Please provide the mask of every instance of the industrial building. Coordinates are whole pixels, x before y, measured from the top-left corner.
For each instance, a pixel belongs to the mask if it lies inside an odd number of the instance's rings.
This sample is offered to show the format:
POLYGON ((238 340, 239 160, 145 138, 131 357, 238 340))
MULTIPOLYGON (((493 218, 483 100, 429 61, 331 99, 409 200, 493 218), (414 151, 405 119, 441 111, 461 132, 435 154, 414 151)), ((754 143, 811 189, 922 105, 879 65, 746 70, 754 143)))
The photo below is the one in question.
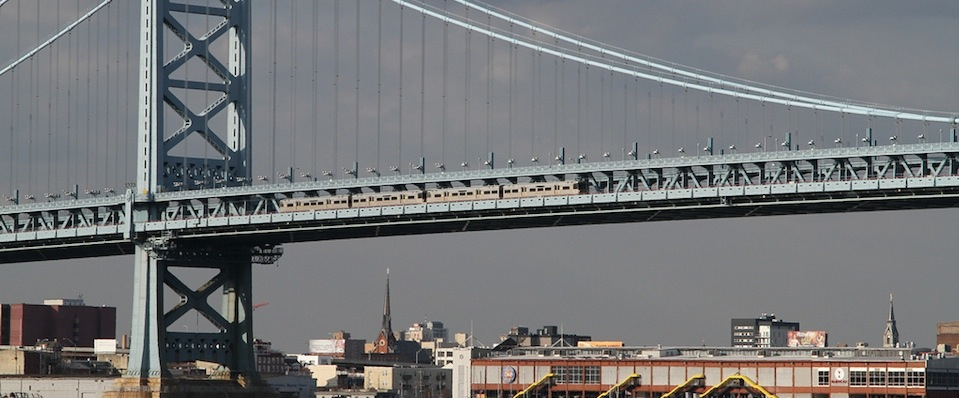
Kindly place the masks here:
POLYGON ((116 339, 116 307, 98 307, 86 306, 82 299, 53 299, 44 301, 44 304, 0 304, 0 345, 19 346, 33 346, 42 341, 60 341, 63 346, 86 347, 93 347, 95 339, 116 339))
POLYGON ((795 322, 786 322, 781 319, 776 318, 775 314, 762 313, 760 317, 756 318, 736 318, 731 320, 731 325, 730 338, 732 347, 786 347, 788 343, 788 335, 790 331, 800 331, 799 323, 795 322))
POLYGON ((697 394, 703 398, 749 396, 788 398, 865 398, 874 397, 897 398, 959 398, 959 358, 901 348, 710 348, 706 347, 588 348, 535 347, 513 349, 510 353, 472 360, 472 396, 480 398, 497 398, 521 396, 532 398, 604 398, 610 395, 621 396, 626 393, 632 398, 675 398, 697 394))

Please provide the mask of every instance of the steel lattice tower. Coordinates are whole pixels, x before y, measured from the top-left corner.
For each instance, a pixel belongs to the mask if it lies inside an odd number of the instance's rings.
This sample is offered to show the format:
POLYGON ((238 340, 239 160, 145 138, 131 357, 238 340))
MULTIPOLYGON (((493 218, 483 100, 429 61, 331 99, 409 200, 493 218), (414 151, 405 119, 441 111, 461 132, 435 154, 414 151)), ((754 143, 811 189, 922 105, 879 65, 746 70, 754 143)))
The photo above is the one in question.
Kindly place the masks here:
MULTIPOLYGON (((250 0, 220 0, 218 6, 203 6, 163 0, 142 0, 140 86, 137 192, 132 194, 131 218, 140 221, 158 220, 162 211, 153 201, 156 192, 248 184, 251 179, 250 80, 250 0), (196 26, 189 26, 191 15, 194 21, 215 21, 196 36, 196 26), (188 64, 205 66, 186 71, 188 64), (207 146, 197 151, 197 141, 207 146), (197 97, 207 101, 198 105, 197 97)), ((167 376, 166 363, 200 359, 221 363, 229 368, 233 376, 256 376, 252 342, 252 263, 274 262, 282 250, 266 245, 222 245, 214 243, 198 244, 178 241, 175 235, 135 233, 128 234, 136 245, 132 338, 128 377, 154 378, 167 376), (190 310, 196 311, 217 328, 218 332, 179 332, 166 330, 190 310), (171 271, 178 267, 214 269, 217 275, 196 289, 190 288, 171 271), (169 311, 164 311, 164 287, 170 287, 181 301, 169 311), (218 290, 222 291, 222 308, 213 309, 208 300, 218 290)))

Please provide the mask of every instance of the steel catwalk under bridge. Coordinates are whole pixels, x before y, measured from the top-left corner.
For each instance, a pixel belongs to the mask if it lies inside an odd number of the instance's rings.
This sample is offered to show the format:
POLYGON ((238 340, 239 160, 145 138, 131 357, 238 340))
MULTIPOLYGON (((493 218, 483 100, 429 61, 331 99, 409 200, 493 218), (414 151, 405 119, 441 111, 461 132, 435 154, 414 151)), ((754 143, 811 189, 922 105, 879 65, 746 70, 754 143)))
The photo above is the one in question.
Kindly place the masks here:
POLYGON ((133 239, 164 238, 201 247, 260 246, 299 242, 472 231, 636 222, 959 207, 959 142, 921 144, 716 155, 404 175, 158 193, 151 201, 128 192, 125 196, 34 203, 0 207, 0 263, 8 263, 129 254, 134 253, 133 239), (303 212, 279 212, 282 198, 398 190, 407 190, 576 179, 587 182, 591 193, 581 195, 391 206, 303 212))

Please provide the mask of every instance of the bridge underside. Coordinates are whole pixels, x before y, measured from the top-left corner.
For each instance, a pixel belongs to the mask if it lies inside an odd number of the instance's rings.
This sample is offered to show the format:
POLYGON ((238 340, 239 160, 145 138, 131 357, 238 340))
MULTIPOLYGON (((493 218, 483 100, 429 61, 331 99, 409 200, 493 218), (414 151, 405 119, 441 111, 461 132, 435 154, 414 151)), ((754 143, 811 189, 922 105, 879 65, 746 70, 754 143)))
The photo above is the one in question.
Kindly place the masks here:
MULTIPOLYGON (((684 199, 648 201, 597 203, 557 206, 517 207, 505 209, 474 210, 328 220, 207 227, 197 231, 184 230, 177 232, 177 238, 188 238, 197 245, 258 245, 361 238, 492 230, 620 223, 743 217, 947 208, 959 207, 959 187, 937 187, 933 188, 826 192, 684 199)), ((121 235, 71 240, 61 240, 54 244, 38 247, 35 243, 22 246, 8 245, 0 249, 0 263, 11 263, 133 254, 136 246, 121 235)))

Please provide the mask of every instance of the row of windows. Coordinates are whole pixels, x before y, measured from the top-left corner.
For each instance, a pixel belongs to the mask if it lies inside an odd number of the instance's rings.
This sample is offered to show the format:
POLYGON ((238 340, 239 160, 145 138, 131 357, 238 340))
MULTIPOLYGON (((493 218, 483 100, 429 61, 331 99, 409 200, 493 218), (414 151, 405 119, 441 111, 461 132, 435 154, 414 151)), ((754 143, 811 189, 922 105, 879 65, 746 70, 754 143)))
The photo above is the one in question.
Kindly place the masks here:
POLYGON ((553 380, 559 384, 600 384, 600 366, 552 366, 551 371, 554 375, 553 380))
MULTIPOLYGON (((925 373, 921 371, 893 371, 873 370, 869 371, 857 370, 853 370, 849 372, 849 386, 925 386, 925 373)), ((822 370, 819 373, 819 381, 820 385, 828 385, 828 371, 826 371, 826 384, 823 384, 822 370)))
POLYGON ((931 387, 959 387, 959 373, 933 372, 929 372, 928 379, 929 379, 928 386, 931 387))

